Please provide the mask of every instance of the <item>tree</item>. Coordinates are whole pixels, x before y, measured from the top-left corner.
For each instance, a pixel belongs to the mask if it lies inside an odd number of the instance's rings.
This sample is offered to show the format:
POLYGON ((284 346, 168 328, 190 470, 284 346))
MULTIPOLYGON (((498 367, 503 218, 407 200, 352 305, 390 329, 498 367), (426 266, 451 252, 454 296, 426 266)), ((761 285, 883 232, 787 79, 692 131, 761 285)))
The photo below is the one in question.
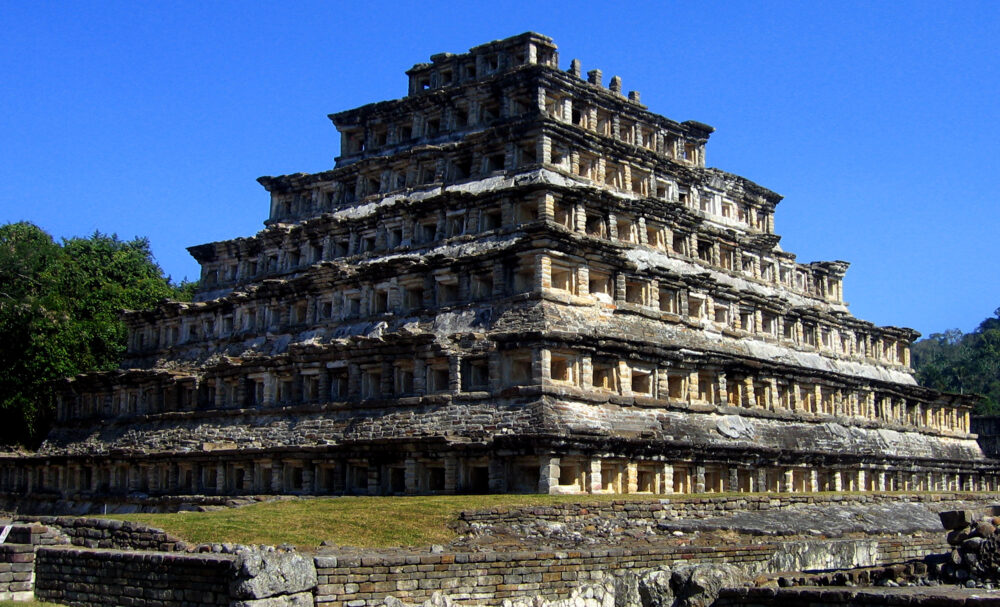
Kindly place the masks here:
POLYGON ((178 293, 154 261, 147 239, 119 240, 116 235, 107 235, 96 232, 89 238, 65 239, 61 246, 42 230, 29 222, 0 226, 0 364, 0 443, 35 446, 44 437, 52 411, 51 381, 84 372, 114 369, 119 364, 125 351, 126 331, 118 316, 122 309, 144 309, 178 293))
POLYGON ((45 384, 71 369, 63 358, 52 353, 51 341, 66 323, 63 301, 54 287, 53 271, 62 255, 61 249, 48 234, 32 224, 19 223, 0 226, 0 335, 3 345, 0 349, 0 440, 6 444, 29 441, 36 434, 42 407, 38 405, 49 398, 45 384))
POLYGON ((983 397, 975 409, 975 414, 1000 414, 1000 307, 994 313, 994 317, 985 319, 974 332, 964 335, 956 329, 940 334, 934 334, 913 344, 913 364, 918 381, 923 385, 945 391, 977 394, 983 397))
POLYGON ((62 258, 56 272, 58 291, 64 295, 72 322, 62 336, 74 362, 80 369, 97 370, 111 370, 119 364, 125 351, 126 330, 118 318, 120 310, 149 308, 164 299, 174 295, 174 291, 153 259, 148 240, 141 237, 125 242, 115 237, 96 232, 89 239, 75 238, 64 241, 62 258))

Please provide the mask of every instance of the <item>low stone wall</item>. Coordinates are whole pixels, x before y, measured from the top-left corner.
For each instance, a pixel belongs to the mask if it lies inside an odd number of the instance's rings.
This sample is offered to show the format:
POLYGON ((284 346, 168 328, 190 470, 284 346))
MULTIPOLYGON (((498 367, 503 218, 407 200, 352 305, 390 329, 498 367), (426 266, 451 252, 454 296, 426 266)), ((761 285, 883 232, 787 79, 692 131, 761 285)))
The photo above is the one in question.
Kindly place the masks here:
MULTIPOLYGON (((377 607, 390 595, 409 603, 423 603, 438 591, 461 603, 497 604, 506 599, 565 599, 581 586, 608 583, 613 576, 687 564, 734 564, 752 575, 785 571, 824 571, 890 565, 945 552, 949 548, 944 537, 887 536, 844 539, 772 539, 762 542, 704 546, 660 541, 559 550, 552 549, 493 552, 454 550, 438 553, 397 550, 328 550, 314 558, 283 551, 240 548, 238 554, 196 554, 183 551, 184 544, 163 531, 123 521, 66 517, 32 517, 33 525, 13 525, 8 543, 0 548, 0 579, 0 592, 30 591, 32 560, 37 598, 88 607, 131 604, 147 607, 197 605, 263 606, 324 604, 333 607, 377 607)), ((893 501, 936 502, 943 509, 954 503, 989 506, 995 497, 964 494, 908 495, 840 495, 736 496, 713 499, 687 498, 640 502, 617 501, 524 508, 501 508, 462 515, 467 524, 508 524, 521 520, 579 521, 589 517, 653 521, 676 517, 705 518, 729 511, 778 509, 800 504, 849 503, 879 503, 893 501)))
MULTIPOLYGON (((15 544, 38 545, 49 545, 62 543, 62 539, 58 537, 58 534, 43 526, 35 524, 25 524, 11 523, 10 530, 4 542, 5 545, 15 544)), ((4 526, 0 524, 0 531, 4 526)))
POLYGON ((37 599, 85 607, 116 607, 127 605, 147 607, 305 607, 313 605, 313 593, 317 580, 312 558, 273 549, 240 548, 233 554, 196 554, 180 552, 148 552, 62 547, 38 547, 35 556, 35 595, 37 599))
POLYGON ((178 538, 160 529, 133 522, 110 519, 94 518, 35 516, 19 516, 18 521, 37 523, 62 533, 67 541, 51 543, 69 543, 76 546, 91 548, 110 548, 128 550, 172 551, 178 549, 183 549, 187 546, 178 538))
POLYGON ((263 495, 176 495, 152 496, 141 494, 110 494, 98 496, 86 494, 72 494, 65 496, 58 493, 43 493, 37 490, 28 495, 20 492, 0 494, 0 512, 15 513, 19 519, 27 515, 46 516, 91 516, 103 514, 170 513, 181 511, 197 511, 207 508, 236 507, 264 501, 287 498, 287 496, 263 495))
POLYGON ((35 555, 33 546, 29 544, 2 544, 0 548, 0 600, 28 600, 32 599, 35 555))
MULTIPOLYGON (((375 607, 391 595, 408 603, 421 603, 438 591, 461 603, 497 604, 505 599, 541 597, 551 600, 565 598, 582 585, 605 583, 614 575, 688 564, 728 563, 739 566, 752 574, 785 570, 803 571, 887 565, 921 558, 947 549, 944 539, 894 537, 877 539, 813 540, 715 546, 662 545, 558 551, 411 553, 400 551, 331 552, 311 558, 293 552, 240 548, 236 554, 206 554, 96 549, 68 546, 48 546, 28 543, 0 545, 0 570, 0 589, 9 572, 8 592, 29 592, 13 598, 30 597, 32 565, 36 598, 86 607, 133 605, 156 607, 219 605, 242 607, 302 606, 320 603, 334 607, 375 607)), ((41 526, 18 526, 18 533, 33 542, 54 536, 41 526)))
MULTIPOLYGON (((498 604, 501 600, 540 596, 548 599, 565 598, 579 585, 597 583, 614 574, 640 571, 678 564, 723 563, 738 565, 752 572, 772 571, 778 565, 810 565, 799 557, 801 542, 775 542, 771 543, 706 547, 672 546, 536 552, 531 551, 427 554, 420 555, 392 553, 334 554, 315 557, 318 580, 315 603, 336 607, 372 607, 381 604, 387 596, 393 596, 407 603, 419 603, 429 599, 436 590, 456 601, 498 604)), ((825 568, 882 565, 920 558, 943 550, 947 546, 943 540, 893 538, 877 540, 823 540, 815 542, 825 554, 842 554, 842 563, 820 558, 825 568)))
POLYGON ((40 547, 36 552, 35 573, 35 596, 40 600, 71 604, 81 607, 100 606, 142 605, 149 606, 186 605, 192 607, 230 605, 229 584, 233 577, 234 559, 233 555, 193 555, 174 553, 147 553, 56 547, 40 547))
POLYGON ((626 516, 631 520, 658 520, 680 518, 704 518, 732 511, 755 511, 786 508, 809 504, 871 504, 904 502, 939 503, 942 510, 952 509, 952 503, 981 503, 984 508, 1000 503, 1000 497, 995 493, 946 492, 941 493, 838 494, 834 493, 800 494, 763 494, 710 497, 672 497, 655 500, 636 501, 620 500, 601 502, 589 502, 582 496, 580 502, 544 506, 522 507, 504 507, 462 512, 460 518, 468 524, 497 525, 526 520, 541 520, 562 521, 582 517, 607 518, 626 516))
MULTIPOLYGON (((32 524, 11 524, 6 537, 0 547, 0 600, 29 600, 33 598, 35 555, 35 550, 38 546, 62 543, 66 540, 56 532, 44 526, 32 524)), ((6 527, 0 525, 0 530, 6 527)))

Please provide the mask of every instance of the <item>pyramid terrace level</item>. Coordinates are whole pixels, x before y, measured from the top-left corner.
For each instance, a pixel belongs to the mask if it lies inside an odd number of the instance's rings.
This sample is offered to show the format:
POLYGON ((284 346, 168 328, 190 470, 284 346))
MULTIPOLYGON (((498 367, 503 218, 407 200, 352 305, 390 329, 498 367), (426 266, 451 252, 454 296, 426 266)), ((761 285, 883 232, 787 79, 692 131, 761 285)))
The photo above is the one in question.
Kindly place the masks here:
POLYGON ((341 154, 328 172, 260 178, 270 195, 270 210, 261 233, 189 248, 202 267, 200 290, 193 302, 172 302, 124 315, 129 331, 128 357, 119 370, 71 377, 60 383, 56 426, 38 454, 0 460, 1 490, 55 500, 90 501, 132 494, 374 494, 537 491, 545 493, 997 489, 997 462, 984 456, 968 426, 974 397, 941 393, 915 384, 908 353, 916 331, 875 325, 852 316, 844 299, 844 261, 802 263, 779 246, 773 223, 779 195, 744 178, 704 165, 711 126, 654 115, 614 76, 606 88, 599 69, 584 76, 578 60, 562 71, 551 39, 531 33, 475 47, 468 54, 439 54, 409 70, 408 96, 330 115, 341 137, 341 154))

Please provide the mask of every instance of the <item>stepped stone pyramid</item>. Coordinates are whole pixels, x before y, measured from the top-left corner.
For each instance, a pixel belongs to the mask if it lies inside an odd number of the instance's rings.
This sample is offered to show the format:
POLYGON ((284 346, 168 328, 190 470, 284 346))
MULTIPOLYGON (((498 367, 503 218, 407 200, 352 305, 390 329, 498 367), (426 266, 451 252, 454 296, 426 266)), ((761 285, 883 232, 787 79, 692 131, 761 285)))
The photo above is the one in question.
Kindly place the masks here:
POLYGON ((0 482, 5 491, 81 502, 120 495, 305 494, 387 494, 464 492, 669 493, 740 491, 844 491, 997 489, 997 469, 967 430, 973 398, 918 387, 909 364, 910 329, 876 326, 851 315, 842 297, 846 261, 802 263, 780 247, 773 221, 779 195, 742 177, 705 166, 705 148, 713 128, 696 121, 676 122, 648 111, 637 92, 624 93, 618 76, 605 88, 599 69, 582 75, 578 60, 562 71, 551 38, 527 33, 413 66, 407 96, 330 115, 341 137, 341 153, 331 171, 260 178, 270 197, 270 214, 259 234, 189 248, 203 268, 197 299, 128 313, 129 356, 118 371, 77 376, 59 384, 58 424, 38 454, 0 461, 0 482))

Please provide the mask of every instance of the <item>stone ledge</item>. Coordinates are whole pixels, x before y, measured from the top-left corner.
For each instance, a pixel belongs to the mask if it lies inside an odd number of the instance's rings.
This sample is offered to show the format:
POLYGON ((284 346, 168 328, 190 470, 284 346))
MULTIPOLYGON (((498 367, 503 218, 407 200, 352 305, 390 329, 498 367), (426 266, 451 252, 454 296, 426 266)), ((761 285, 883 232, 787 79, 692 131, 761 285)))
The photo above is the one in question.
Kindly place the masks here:
POLYGON ((212 554, 177 552, 144 552, 115 549, 90 548, 74 546, 39 546, 35 556, 57 558, 61 555, 67 555, 77 557, 84 557, 105 558, 109 561, 134 561, 154 564, 165 563, 183 563, 195 565, 217 565, 221 563, 233 563, 237 557, 230 554, 212 554))

